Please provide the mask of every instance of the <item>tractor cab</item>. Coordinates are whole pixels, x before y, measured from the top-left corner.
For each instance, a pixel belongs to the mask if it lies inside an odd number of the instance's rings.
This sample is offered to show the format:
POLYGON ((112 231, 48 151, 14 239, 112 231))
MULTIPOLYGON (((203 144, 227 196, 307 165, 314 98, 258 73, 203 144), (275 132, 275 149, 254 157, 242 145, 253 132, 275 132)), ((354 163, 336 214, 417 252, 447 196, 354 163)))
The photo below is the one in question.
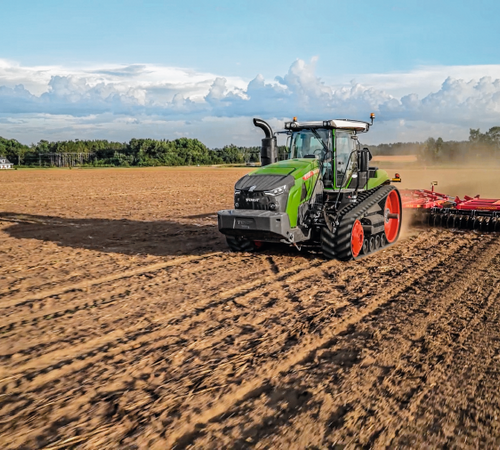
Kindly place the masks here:
POLYGON ((368 168, 364 167, 371 157, 367 148, 364 157, 368 161, 360 161, 361 147, 357 137, 357 132, 365 132, 369 129, 370 123, 347 120, 335 120, 312 122, 297 122, 295 118, 294 121, 285 123, 285 129, 290 133, 288 159, 316 158, 321 166, 322 177, 325 189, 340 189, 352 187, 359 189, 360 184, 356 180, 359 176, 364 177, 357 172, 367 172, 365 179, 365 185, 369 175, 368 168))

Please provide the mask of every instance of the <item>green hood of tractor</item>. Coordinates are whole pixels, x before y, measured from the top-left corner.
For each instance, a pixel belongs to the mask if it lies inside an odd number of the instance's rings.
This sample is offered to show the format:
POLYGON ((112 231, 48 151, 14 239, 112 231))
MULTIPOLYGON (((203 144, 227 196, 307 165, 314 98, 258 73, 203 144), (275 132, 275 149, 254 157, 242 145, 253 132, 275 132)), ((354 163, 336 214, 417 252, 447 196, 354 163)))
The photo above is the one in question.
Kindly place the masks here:
POLYGON ((295 159, 280 161, 257 169, 249 173, 249 175, 257 175, 272 174, 285 176, 289 175, 293 176, 296 180, 301 178, 312 170, 319 167, 319 162, 317 159, 309 158, 303 158, 299 159, 295 159))
POLYGON ((290 188, 286 202, 286 211, 289 217, 291 227, 297 226, 297 220, 300 205, 309 199, 314 189, 316 179, 319 175, 319 161, 314 158, 301 158, 281 161, 259 168, 249 173, 245 182, 247 184, 252 184, 251 177, 256 175, 256 184, 258 184, 257 180, 262 175, 290 177, 296 181, 290 188))

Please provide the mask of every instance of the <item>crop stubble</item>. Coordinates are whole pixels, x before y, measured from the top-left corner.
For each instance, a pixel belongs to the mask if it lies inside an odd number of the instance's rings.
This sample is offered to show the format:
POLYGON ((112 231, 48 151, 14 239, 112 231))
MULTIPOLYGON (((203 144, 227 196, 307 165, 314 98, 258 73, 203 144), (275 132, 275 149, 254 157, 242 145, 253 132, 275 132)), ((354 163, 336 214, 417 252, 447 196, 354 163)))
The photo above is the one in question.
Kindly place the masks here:
POLYGON ((435 230, 411 230, 400 243, 377 255, 355 263, 324 261, 318 252, 273 248, 254 255, 229 253, 216 227, 215 211, 232 205, 232 186, 245 169, 173 169, 28 171, 2 174, 0 280, 0 437, 4 448, 78 448, 195 447, 302 448, 420 446, 498 446, 500 339, 498 328, 500 248, 498 236, 435 230))

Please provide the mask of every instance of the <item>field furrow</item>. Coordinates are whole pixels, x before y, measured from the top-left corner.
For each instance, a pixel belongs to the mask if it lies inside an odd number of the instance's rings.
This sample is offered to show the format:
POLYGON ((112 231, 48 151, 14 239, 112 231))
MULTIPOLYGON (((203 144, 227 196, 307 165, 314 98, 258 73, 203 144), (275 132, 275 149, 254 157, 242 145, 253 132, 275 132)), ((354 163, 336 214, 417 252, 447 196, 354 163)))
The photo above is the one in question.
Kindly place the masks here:
POLYGON ((0 437, 2 448, 104 449, 121 448, 288 448, 497 448, 500 443, 500 330, 500 235, 408 227, 396 245, 356 262, 325 261, 318 247, 297 248, 274 244, 257 253, 231 253, 217 230, 216 211, 232 205, 232 185, 247 169, 195 169, 82 170, 78 171, 21 171, 5 174, 14 181, 6 186, 5 198, 17 198, 17 204, 4 203, 0 218, 0 437), (33 190, 28 194, 22 191, 22 181, 33 190))

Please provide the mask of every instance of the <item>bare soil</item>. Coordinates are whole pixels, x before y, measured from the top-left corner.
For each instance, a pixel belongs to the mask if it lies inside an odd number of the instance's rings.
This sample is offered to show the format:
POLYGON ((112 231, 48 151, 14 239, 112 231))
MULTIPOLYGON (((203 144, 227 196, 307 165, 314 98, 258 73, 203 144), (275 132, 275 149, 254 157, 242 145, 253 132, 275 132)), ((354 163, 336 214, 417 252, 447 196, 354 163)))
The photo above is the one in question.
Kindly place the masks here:
MULTIPOLYGON (((0 437, 1 448, 165 449, 170 448, 310 448, 498 448, 500 444, 500 239, 498 235, 407 227, 405 235, 395 246, 357 262, 324 261, 319 251, 275 246, 256 254, 231 254, 217 229, 216 210, 232 207, 233 182, 249 170, 205 168, 159 169, 35 170, 0 172, 0 437)), ((404 187, 424 187, 435 179, 449 189, 465 180, 488 195, 495 195, 497 171, 428 170, 401 172, 404 187)))

